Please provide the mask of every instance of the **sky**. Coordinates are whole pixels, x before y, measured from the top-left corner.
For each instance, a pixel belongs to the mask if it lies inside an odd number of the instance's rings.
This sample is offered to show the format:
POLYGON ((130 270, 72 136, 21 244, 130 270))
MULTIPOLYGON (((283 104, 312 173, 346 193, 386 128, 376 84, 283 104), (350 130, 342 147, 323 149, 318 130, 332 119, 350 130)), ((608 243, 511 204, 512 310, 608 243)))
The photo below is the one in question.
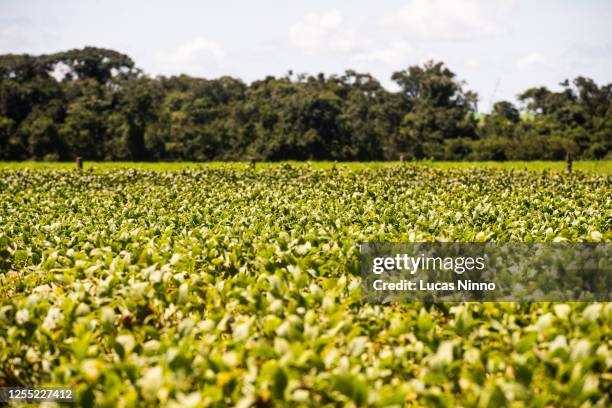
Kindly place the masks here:
POLYGON ((88 0, 68 1, 0 0, 0 54, 15 53, 43 54, 88 46, 109 48, 128 54, 148 75, 169 75, 182 73, 209 78, 231 75, 249 82, 269 75, 283 76, 290 70, 296 73, 342 74, 347 68, 371 73, 388 89, 396 89, 390 78, 393 72, 430 60, 442 61, 479 96, 479 111, 488 111, 494 101, 505 99, 516 103, 516 95, 531 86, 545 86, 556 90, 560 81, 581 75, 592 78, 599 84, 612 83, 612 0, 544 0, 534 1, 512 0, 344 0, 311 0, 307 1, 263 0, 254 1, 240 0, 208 1, 203 0, 143 1, 88 0))

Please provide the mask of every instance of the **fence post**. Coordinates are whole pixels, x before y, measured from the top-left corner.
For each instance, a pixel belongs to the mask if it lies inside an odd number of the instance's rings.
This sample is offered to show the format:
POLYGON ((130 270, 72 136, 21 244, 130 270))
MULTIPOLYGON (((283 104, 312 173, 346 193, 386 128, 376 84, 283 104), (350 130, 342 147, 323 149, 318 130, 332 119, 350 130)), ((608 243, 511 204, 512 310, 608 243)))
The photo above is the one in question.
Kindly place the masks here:
POLYGON ((401 165, 402 163, 403 165, 405 158, 404 153, 400 153, 399 160, 401 165))
POLYGON ((566 159, 565 157, 566 165, 566 169, 568 174, 571 175, 572 173, 572 165, 573 159, 572 161, 572 156, 571 152, 568 151, 566 154, 566 159))
POLYGON ((78 170, 82 170, 83 166, 83 162, 82 157, 78 156, 80 157, 76 157, 76 166, 78 170))

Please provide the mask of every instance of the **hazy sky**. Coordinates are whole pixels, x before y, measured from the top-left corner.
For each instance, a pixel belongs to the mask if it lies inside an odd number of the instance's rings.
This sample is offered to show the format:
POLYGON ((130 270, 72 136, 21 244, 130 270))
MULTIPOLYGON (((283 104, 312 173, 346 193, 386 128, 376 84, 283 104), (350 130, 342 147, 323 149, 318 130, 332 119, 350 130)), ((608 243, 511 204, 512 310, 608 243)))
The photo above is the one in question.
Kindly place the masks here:
POLYGON ((0 0, 0 53, 47 53, 90 45, 110 48, 129 54, 149 75, 183 73, 211 78, 226 74, 240 77, 248 82, 269 75, 281 76, 288 71, 314 73, 340 73, 349 68, 372 73, 386 86, 391 87, 390 73, 432 58, 443 61, 480 96, 479 110, 488 110, 491 100, 513 99, 517 93, 531 86, 544 85, 554 88, 561 80, 579 75, 591 77, 601 84, 612 82, 612 0, 559 1, 479 0, 338 0, 289 1, 285 0, 163 1, 52 1, 0 0))

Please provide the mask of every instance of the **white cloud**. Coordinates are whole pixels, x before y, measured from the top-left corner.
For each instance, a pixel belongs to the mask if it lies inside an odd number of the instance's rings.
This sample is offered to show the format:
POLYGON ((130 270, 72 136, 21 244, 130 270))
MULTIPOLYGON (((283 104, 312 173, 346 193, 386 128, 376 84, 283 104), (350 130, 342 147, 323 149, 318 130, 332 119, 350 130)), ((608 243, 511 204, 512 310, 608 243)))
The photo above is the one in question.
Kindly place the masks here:
POLYGON ((213 76, 224 75, 223 71, 226 54, 223 48, 216 42, 203 37, 196 37, 171 51, 160 54, 157 59, 158 68, 163 72, 172 74, 185 73, 193 75, 213 76))
POLYGON ((465 61, 465 66, 470 69, 480 69, 482 66, 482 62, 477 58, 471 58, 465 61))
POLYGON ((21 27, 24 25, 22 21, 12 20, 14 21, 4 21, 0 20, 0 52, 15 52, 17 48, 23 47, 24 43, 27 43, 26 31, 21 27))
POLYGON ((373 63, 380 63, 395 67, 404 66, 410 57, 414 57, 415 51, 414 47, 404 41, 397 41, 387 46, 377 47, 372 47, 368 50, 357 52, 351 57, 351 61, 373 63))
POLYGON ((392 30, 398 31, 411 38, 430 40, 463 40, 472 39, 480 36, 496 34, 501 32, 500 26, 495 22, 500 13, 491 8, 510 3, 505 0, 495 6, 488 2, 476 0, 413 0, 392 14, 389 14, 383 18, 383 25, 392 30))
POLYGON ((55 32, 33 25, 29 18, 19 17, 12 19, 0 19, 0 53, 29 53, 38 54, 50 52, 59 41, 59 39, 55 32))
POLYGON ((542 53, 538 52, 532 52, 522 57, 517 60, 516 65, 519 69, 524 71, 528 70, 532 70, 539 67, 546 66, 548 61, 546 57, 542 53))
POLYGON ((612 59, 612 44, 608 42, 604 44, 588 43, 583 42, 579 42, 574 44, 570 46, 566 53, 580 58, 593 59, 612 59))
POLYGON ((595 67, 603 67, 610 66, 612 61, 612 46, 609 42, 605 43, 598 43, 596 42, 588 43, 581 41, 572 44, 563 52, 559 55, 560 63, 573 68, 575 70, 583 73, 588 72, 595 67))
POLYGON ((382 65, 395 68, 404 66, 418 54, 413 46, 399 36, 395 36, 395 40, 390 40, 381 30, 381 25, 376 23, 365 24, 356 20, 348 20, 337 9, 319 13, 309 13, 301 20, 291 26, 289 33, 289 44, 313 55, 340 55, 344 59, 364 69, 369 69, 378 65, 382 65))
POLYGON ((342 14, 337 9, 320 13, 309 13, 300 21, 292 25, 289 32, 289 41, 291 45, 298 47, 312 53, 329 52, 350 52, 355 50, 357 44, 354 30, 348 27, 342 14))
POLYGON ((339 10, 334 10, 308 14, 291 26, 289 33, 289 44, 312 55, 340 55, 352 62, 366 66, 377 64, 389 67, 398 68, 430 59, 431 48, 427 45, 423 45, 423 41, 478 39, 503 32, 500 17, 515 0, 500 0, 493 2, 487 2, 483 0, 410 0, 406 5, 387 14, 372 15, 367 21, 348 20, 339 10))

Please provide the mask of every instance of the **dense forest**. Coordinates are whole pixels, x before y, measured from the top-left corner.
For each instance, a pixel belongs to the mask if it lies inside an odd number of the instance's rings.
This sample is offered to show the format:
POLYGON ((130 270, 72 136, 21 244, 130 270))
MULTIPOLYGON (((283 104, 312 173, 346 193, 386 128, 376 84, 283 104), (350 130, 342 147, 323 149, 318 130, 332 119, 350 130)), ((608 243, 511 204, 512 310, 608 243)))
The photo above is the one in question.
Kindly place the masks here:
POLYGON ((125 160, 142 161, 175 160, 203 161, 216 160, 337 160, 341 161, 397 160, 401 153, 408 159, 462 160, 559 160, 568 152, 581 159, 612 158, 612 84, 599 86, 591 79, 580 77, 561 83, 561 91, 555 92, 543 87, 531 88, 518 95, 521 109, 506 101, 496 102, 489 114, 477 114, 477 97, 444 63, 432 62, 393 73, 392 78, 399 86, 397 93, 387 90, 371 75, 350 70, 339 76, 292 74, 278 78, 270 76, 249 85, 236 78, 203 79, 184 75, 152 78, 144 74, 128 56, 112 50, 89 48, 38 56, 9 54, 0 56, 0 160, 73 160, 77 155, 89 160, 125 160))

